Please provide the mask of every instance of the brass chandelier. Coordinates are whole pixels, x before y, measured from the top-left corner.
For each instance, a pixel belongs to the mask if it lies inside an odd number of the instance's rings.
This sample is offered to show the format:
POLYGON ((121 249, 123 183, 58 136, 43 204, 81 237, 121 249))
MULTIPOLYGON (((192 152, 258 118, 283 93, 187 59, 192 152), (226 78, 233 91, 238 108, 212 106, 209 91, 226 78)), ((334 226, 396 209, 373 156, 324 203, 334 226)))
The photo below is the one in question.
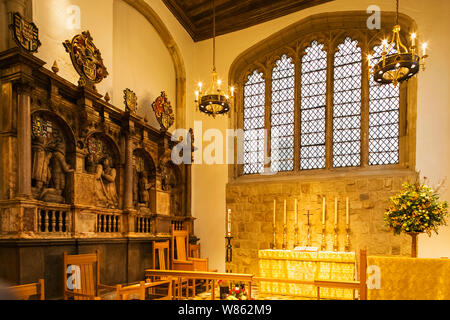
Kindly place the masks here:
POLYGON ((380 84, 393 84, 394 86, 410 78, 419 72, 421 65, 423 70, 425 70, 425 58, 429 57, 426 55, 427 43, 422 43, 422 57, 418 56, 416 44, 416 34, 414 33, 410 34, 411 40, 411 47, 408 49, 401 41, 400 36, 399 13, 399 0, 396 1, 396 24, 393 29, 393 35, 390 43, 385 38, 382 42, 382 50, 380 60, 374 65, 372 60, 374 55, 368 55, 369 67, 369 78, 372 73, 373 75, 374 81, 380 84))
POLYGON ((199 110, 199 111, 214 117, 218 114, 226 114, 230 110, 232 103, 232 99, 230 99, 234 97, 234 87, 229 88, 228 93, 221 89, 222 81, 218 77, 215 64, 215 37, 216 33, 215 22, 215 4, 214 0, 213 1, 213 62, 212 81, 210 85, 203 92, 203 83, 199 81, 197 90, 195 91, 195 95, 196 99, 195 102, 199 110))

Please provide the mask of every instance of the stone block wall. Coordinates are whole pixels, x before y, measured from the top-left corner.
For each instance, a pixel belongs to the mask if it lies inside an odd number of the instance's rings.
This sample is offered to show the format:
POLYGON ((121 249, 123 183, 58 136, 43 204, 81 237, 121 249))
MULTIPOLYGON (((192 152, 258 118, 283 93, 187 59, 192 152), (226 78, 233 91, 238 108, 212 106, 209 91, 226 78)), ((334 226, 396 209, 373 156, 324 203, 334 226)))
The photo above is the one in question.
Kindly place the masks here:
POLYGON ((294 203, 296 198, 298 202, 298 220, 299 224, 298 245, 306 245, 307 237, 307 210, 310 210, 311 244, 320 248, 322 237, 322 198, 326 197, 326 250, 332 251, 334 242, 334 198, 338 197, 338 241, 339 251, 344 251, 346 236, 345 226, 346 212, 346 197, 349 197, 350 211, 350 251, 355 251, 358 255, 360 249, 366 248, 369 255, 409 255, 411 251, 411 238, 405 235, 395 237, 383 221, 389 198, 400 189, 403 182, 414 180, 416 174, 411 171, 401 171, 391 175, 369 175, 352 177, 352 175, 315 179, 290 177, 284 180, 265 178, 261 180, 233 181, 227 185, 226 195, 227 207, 232 210, 232 218, 233 272, 258 274, 258 250, 271 249, 273 241, 273 204, 276 199, 276 248, 282 249, 283 236, 284 200, 287 199, 287 249, 293 249, 295 238, 295 215, 294 203))

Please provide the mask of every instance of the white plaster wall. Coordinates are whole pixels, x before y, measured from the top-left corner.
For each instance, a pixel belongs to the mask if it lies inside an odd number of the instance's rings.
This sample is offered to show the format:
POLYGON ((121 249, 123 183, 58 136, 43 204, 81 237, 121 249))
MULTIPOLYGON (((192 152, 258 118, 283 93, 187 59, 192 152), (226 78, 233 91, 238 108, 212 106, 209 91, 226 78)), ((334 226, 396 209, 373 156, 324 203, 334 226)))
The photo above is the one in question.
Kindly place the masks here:
MULTIPOLYGON (((119 108, 124 109, 123 90, 129 88, 137 94, 139 107, 138 114, 149 119, 149 123, 154 127, 159 128, 158 124, 151 106, 156 97, 164 90, 172 104, 175 113, 176 91, 176 79, 174 66, 171 55, 155 29, 145 17, 132 7, 121 0, 33 0, 33 19, 40 29, 40 36, 42 44, 37 56, 47 62, 46 68, 50 69, 55 59, 60 69, 58 74, 76 85, 79 77, 72 65, 70 58, 62 44, 66 40, 71 40, 74 35, 86 30, 90 31, 96 45, 100 50, 109 74, 97 87, 99 93, 105 95, 107 91, 111 98, 111 103, 119 108), (68 9, 72 4, 80 7, 80 27, 70 28, 73 17, 68 9)), ((161 1, 148 1, 148 3, 172 29, 170 34, 175 34, 176 41, 183 44, 183 50, 187 55, 191 50, 188 46, 193 46, 193 42, 169 12, 161 9, 163 5, 161 1)))
POLYGON ((114 69, 112 103, 117 106, 123 106, 123 90, 129 88, 137 94, 138 100, 138 115, 149 118, 149 123, 155 127, 159 126, 152 108, 152 103, 162 91, 166 92, 175 112, 176 91, 175 87, 175 72, 171 57, 163 42, 153 27, 139 12, 121 0, 114 0, 114 32, 113 54, 114 69))
POLYGON ((103 95, 107 92, 112 92, 114 70, 113 61, 113 0, 99 0, 95 1, 85 0, 33 0, 33 19, 39 29, 42 44, 36 56, 46 62, 45 68, 51 69, 54 61, 56 60, 60 70, 58 74, 72 83, 77 84, 79 77, 72 65, 69 55, 62 44, 66 40, 71 40, 73 36, 87 30, 89 30, 96 46, 101 50, 104 63, 110 75, 99 84, 97 86, 99 93, 103 95), (76 26, 68 21, 73 21, 71 14, 66 11, 72 5, 79 6, 81 14, 80 28, 69 29, 67 25, 76 26))

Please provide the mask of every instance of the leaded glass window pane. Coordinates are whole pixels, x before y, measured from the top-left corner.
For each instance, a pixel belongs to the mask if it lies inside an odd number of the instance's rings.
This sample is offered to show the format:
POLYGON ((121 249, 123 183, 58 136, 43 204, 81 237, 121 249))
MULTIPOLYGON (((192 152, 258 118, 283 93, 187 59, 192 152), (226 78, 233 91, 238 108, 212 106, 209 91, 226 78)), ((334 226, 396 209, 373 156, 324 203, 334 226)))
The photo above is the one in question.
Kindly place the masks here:
POLYGON ((292 59, 284 55, 280 59, 276 61, 276 67, 273 68, 272 73, 271 129, 271 169, 273 172, 286 171, 292 171, 294 167, 294 103, 295 69, 292 59))
MULTIPOLYGON (((375 82, 372 75, 369 84, 369 92, 370 96, 369 105, 369 165, 380 165, 395 164, 399 163, 399 85, 396 87, 391 84, 380 85, 375 82)), ((382 46, 375 46, 372 61, 373 64, 377 64, 381 56, 382 46)), ((395 49, 389 53, 396 53, 395 49)))
POLYGON ((262 73, 259 73, 255 70, 248 78, 244 86, 244 153, 243 168, 244 174, 252 174, 264 172, 264 156, 265 120, 265 81, 262 73))
POLYGON ((334 59, 334 94, 333 99, 334 103, 333 112, 333 167, 346 167, 359 166, 361 163, 361 84, 362 74, 361 49, 357 46, 357 42, 347 37, 344 42, 338 45, 338 50, 335 54, 334 59))
POLYGON ((306 54, 302 57, 301 74, 301 104, 300 115, 301 119, 300 138, 300 169, 305 170, 325 168, 325 155, 326 101, 327 53, 323 50, 324 45, 314 41, 305 50, 306 54))

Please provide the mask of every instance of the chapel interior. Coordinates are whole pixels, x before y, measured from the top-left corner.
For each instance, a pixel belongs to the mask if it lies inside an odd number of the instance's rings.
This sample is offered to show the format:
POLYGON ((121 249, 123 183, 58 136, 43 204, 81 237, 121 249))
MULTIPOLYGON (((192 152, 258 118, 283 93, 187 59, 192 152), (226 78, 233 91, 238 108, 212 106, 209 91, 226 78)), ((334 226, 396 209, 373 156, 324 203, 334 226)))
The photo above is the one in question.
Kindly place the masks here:
POLYGON ((450 226, 445 225, 448 218, 450 159, 450 40, 450 2, 446 0, 276 0, 0 0, 0 299, 77 300, 450 300, 450 226))

